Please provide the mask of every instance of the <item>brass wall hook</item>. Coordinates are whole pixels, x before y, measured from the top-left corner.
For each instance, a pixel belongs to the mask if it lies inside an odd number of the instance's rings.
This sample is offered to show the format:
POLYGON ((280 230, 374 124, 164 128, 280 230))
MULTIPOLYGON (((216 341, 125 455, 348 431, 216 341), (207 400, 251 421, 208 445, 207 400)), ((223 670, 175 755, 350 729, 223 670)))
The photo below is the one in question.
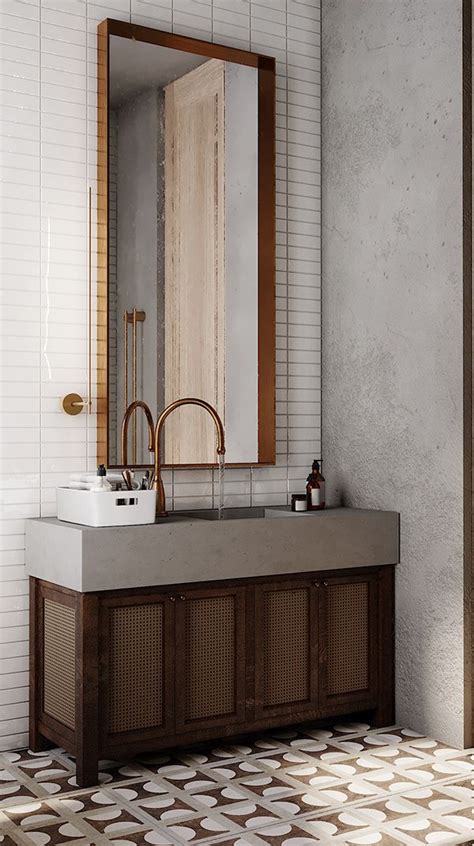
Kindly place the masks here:
POLYGON ((90 400, 85 400, 78 394, 73 392, 62 398, 62 408, 65 413, 72 416, 80 414, 83 409, 90 406, 90 400))

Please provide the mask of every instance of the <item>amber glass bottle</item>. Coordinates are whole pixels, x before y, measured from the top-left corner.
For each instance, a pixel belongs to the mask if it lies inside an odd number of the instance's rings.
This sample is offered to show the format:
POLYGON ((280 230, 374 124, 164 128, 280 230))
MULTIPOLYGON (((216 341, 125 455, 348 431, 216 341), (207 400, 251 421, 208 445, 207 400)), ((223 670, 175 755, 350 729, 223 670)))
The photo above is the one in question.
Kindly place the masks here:
POLYGON ((308 510, 322 510, 325 506, 325 480, 320 471, 319 462, 314 459, 311 473, 307 478, 306 490, 307 494, 308 510))

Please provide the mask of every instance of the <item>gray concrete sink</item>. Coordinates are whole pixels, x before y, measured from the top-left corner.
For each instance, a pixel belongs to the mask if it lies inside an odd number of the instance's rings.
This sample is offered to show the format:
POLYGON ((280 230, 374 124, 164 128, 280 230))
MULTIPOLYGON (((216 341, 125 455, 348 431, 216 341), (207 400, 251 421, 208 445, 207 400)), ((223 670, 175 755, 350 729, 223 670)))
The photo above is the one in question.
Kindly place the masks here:
POLYGON ((59 521, 55 518, 34 519, 27 521, 26 570, 29 575, 78 591, 86 592, 138 587, 180 584, 218 580, 259 577, 272 578, 277 575, 392 564, 398 561, 398 514, 390 512, 337 508, 319 512, 293 513, 286 505, 267 508, 230 508, 224 510, 224 519, 218 520, 218 510, 175 512, 153 524, 146 525, 94 528, 59 521))

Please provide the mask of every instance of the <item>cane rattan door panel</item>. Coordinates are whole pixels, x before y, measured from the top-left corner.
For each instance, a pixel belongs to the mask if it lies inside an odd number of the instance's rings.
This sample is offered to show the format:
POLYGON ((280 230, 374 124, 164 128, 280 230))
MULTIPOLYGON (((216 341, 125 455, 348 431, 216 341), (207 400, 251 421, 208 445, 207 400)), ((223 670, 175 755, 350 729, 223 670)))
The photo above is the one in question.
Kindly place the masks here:
POLYGON ((172 641, 174 613, 168 596, 145 598, 136 597, 107 602, 103 604, 101 625, 102 641, 106 650, 106 676, 103 688, 104 716, 109 737, 119 739, 125 732, 160 734, 172 728, 169 704, 170 672, 170 651, 173 646, 172 641))
POLYGON ((317 706, 317 630, 315 610, 316 606, 315 586, 311 582, 287 582, 256 587, 256 705, 258 717, 282 713, 294 713, 306 710, 314 710, 317 706))
POLYGON ((327 580, 320 589, 320 597, 322 605, 321 617, 324 627, 324 648, 325 662, 322 689, 326 702, 337 701, 357 702, 361 699, 369 699, 376 696, 377 674, 376 664, 374 660, 377 635, 377 574, 373 576, 362 577, 336 578, 327 580))
POLYGON ((75 659, 76 612, 74 608, 45 597, 43 603, 43 707, 44 713, 71 729, 75 727, 75 659))
POLYGON ((177 730, 236 722, 244 719, 245 697, 245 590, 240 588, 217 590, 187 591, 185 596, 179 594, 176 607, 177 685, 176 695, 177 707, 177 730))

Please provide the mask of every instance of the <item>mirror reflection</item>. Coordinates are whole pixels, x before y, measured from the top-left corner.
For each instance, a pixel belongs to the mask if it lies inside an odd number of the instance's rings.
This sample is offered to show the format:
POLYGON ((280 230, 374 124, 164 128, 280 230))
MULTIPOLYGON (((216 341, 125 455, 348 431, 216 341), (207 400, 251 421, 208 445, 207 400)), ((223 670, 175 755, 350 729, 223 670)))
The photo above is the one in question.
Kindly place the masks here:
MULTIPOLYGON (((167 405, 183 397, 197 397, 213 405, 226 427, 227 462, 258 462, 258 70, 248 66, 111 35, 109 59, 109 143, 108 344, 109 464, 121 463, 120 429, 127 405, 136 399, 147 402, 155 418, 167 405)), ((215 432, 202 408, 187 405, 168 418, 162 455, 166 464, 206 464, 215 462, 215 432)), ((131 464, 150 464, 146 420, 136 414, 130 425, 128 459, 131 464)))

